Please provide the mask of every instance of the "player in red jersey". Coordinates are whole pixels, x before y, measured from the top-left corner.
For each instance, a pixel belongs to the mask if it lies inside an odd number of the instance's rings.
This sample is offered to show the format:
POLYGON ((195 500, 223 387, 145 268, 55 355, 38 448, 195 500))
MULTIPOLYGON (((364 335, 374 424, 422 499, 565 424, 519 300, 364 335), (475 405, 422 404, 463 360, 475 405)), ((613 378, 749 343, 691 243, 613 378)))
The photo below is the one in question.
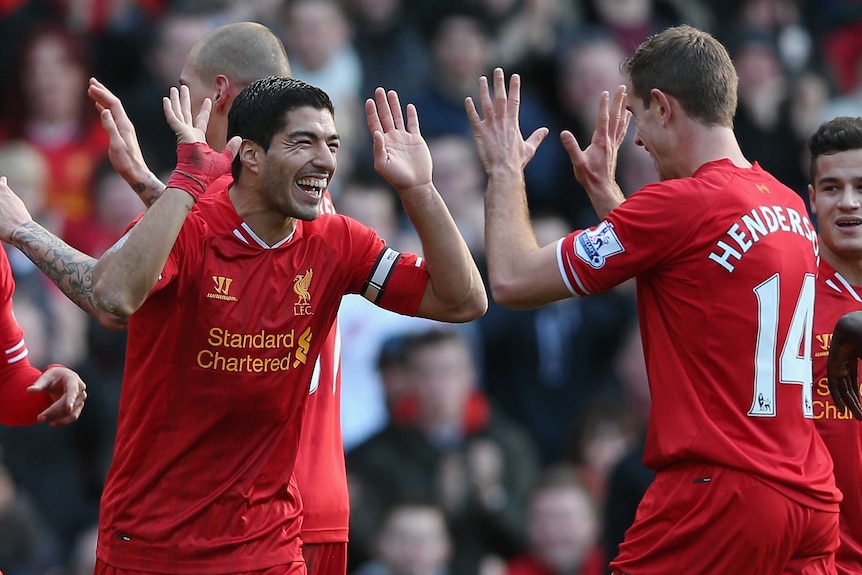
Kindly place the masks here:
MULTIPOLYGON (((304 555, 309 565, 309 575, 345 575, 349 514, 349 501, 341 433, 340 410, 341 385, 340 336, 336 323, 322 347, 309 388, 309 397, 297 464, 294 474, 303 499, 302 538, 304 555)), ((199 110, 205 98, 211 98, 213 106, 206 134, 208 144, 220 152, 225 147, 229 111, 237 94, 252 81, 270 75, 289 76, 291 71, 282 43, 267 27, 256 23, 245 22, 221 26, 204 35, 190 51, 179 81, 189 87, 192 109, 199 110)), ((111 111, 110 126, 113 164, 148 206, 164 192, 165 186, 148 168, 141 154, 133 126, 126 115, 120 100, 98 82, 91 82, 90 95, 102 108, 111 111)), ((323 213, 336 213, 327 191, 320 207, 323 213)))
MULTIPOLYGON (((0 349, 4 350, 0 357, 0 424, 15 426, 29 425, 46 421, 52 426, 60 426, 76 421, 80 415, 86 398, 86 386, 77 373, 61 365, 51 365, 43 372, 31 366, 27 358, 29 353, 22 330, 14 317, 12 298, 15 286, 11 268, 4 249, 0 249, 0 349)), ((0 177, 0 187, 6 187, 6 177, 0 177)))
POLYGON ((849 412, 832 401, 827 378, 827 359, 832 343, 848 339, 838 329, 833 340, 833 329, 840 318, 847 313, 862 309, 862 190, 862 118, 838 117, 822 124, 809 140, 811 183, 809 187, 811 210, 817 216, 821 256, 815 294, 813 371, 814 375, 814 408, 815 424, 833 459, 836 483, 843 495, 840 514, 840 529, 841 543, 835 557, 838 575, 846 575, 862 573, 862 489, 858 481, 858 472, 862 467, 862 429, 849 412))
POLYGON ((602 95, 592 144, 583 152, 570 132, 561 135, 580 182, 586 187, 602 221, 593 228, 577 231, 546 247, 537 246, 529 223, 522 170, 548 131, 541 128, 524 140, 518 126, 519 77, 512 77, 507 98, 502 69, 494 72, 493 99, 486 78, 480 81, 481 118, 471 99, 466 104, 489 180, 486 198, 486 241, 490 285, 496 301, 510 307, 538 306, 567 297, 602 292, 630 278, 637 278, 638 309, 652 399, 644 462, 657 473, 611 566, 615 574, 682 573, 834 574, 834 553, 838 545, 838 491, 835 487, 830 456, 814 427, 810 355, 815 283, 817 240, 800 197, 743 157, 732 129, 738 79, 726 50, 709 34, 681 25, 648 38, 624 64, 628 85, 602 95), (624 199, 614 180, 616 153, 625 134, 630 113, 636 121, 635 141, 649 150, 661 179, 624 199))
MULTIPOLYGON (((340 336, 336 323, 321 349, 309 388, 309 398, 294 475, 303 497, 303 554, 308 564, 309 575, 345 575, 349 514, 349 503, 341 433, 340 410, 341 387, 340 336)), ((208 97, 214 102, 207 131, 207 142, 217 151, 226 145, 227 117, 234 98, 250 81, 269 75, 290 75, 290 67, 281 42, 267 27, 247 22, 221 26, 202 37, 192 49, 181 75, 181 83, 188 85, 194 111, 208 97)), ((19 210, 23 206, 6 203, 6 218, 19 214, 10 228, 15 229, 12 242, 26 254, 76 303, 90 313, 99 316, 102 325, 113 326, 113 320, 92 304, 92 290, 89 279, 95 259, 69 248, 19 210)), ((89 94, 103 110, 103 121, 111 136, 111 161, 148 207, 163 193, 165 186, 149 169, 141 153, 134 127, 124 111, 121 101, 98 81, 91 81, 89 94)), ((335 213, 328 191, 320 205, 322 213, 335 213)))
MULTIPOLYGON (((97 572, 226 573, 305 573, 298 538, 300 505, 295 485, 290 484, 313 364, 345 293, 360 293, 379 306, 403 313, 447 321, 470 321, 485 311, 488 302, 475 263, 431 180, 430 153, 419 133, 416 110, 410 105, 404 118, 396 93, 379 89, 365 107, 374 142, 375 167, 398 191, 423 243, 424 258, 396 252, 360 223, 339 215, 320 215, 319 204, 336 167, 338 140, 331 103, 323 92, 295 79, 272 77, 251 83, 233 102, 227 131, 234 136, 222 155, 198 145, 178 146, 179 161, 165 192, 120 241, 101 258, 94 269, 94 297, 100 308, 129 319, 129 342, 115 453, 102 498, 97 572), (232 186, 202 197, 208 181, 223 171, 225 159, 238 150, 232 186)), ((181 143, 202 142, 210 101, 206 99, 194 129, 186 86, 166 99, 165 112, 181 143)))

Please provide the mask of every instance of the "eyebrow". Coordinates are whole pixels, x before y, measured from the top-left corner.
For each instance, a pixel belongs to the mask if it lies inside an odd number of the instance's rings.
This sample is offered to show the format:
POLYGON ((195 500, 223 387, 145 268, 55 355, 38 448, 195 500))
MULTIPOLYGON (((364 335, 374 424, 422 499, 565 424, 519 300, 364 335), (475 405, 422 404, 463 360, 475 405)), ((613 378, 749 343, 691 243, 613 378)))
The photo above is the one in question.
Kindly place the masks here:
POLYGON ((859 183, 862 179, 862 175, 858 175, 853 177, 846 180, 845 179, 833 176, 824 176, 818 179, 816 183, 819 185, 824 184, 841 182, 842 181, 850 181, 855 183, 859 183))

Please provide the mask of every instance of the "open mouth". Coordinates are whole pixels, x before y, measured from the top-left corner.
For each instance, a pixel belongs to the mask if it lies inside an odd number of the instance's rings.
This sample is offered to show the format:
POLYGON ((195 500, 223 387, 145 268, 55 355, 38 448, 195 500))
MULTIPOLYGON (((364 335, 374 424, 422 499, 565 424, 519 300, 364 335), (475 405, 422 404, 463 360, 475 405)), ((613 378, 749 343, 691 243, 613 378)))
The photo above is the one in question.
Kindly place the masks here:
POLYGON ((299 178, 296 182, 299 187, 309 194, 319 199, 328 186, 328 179, 324 178, 299 178))
POLYGON ((840 228, 849 229, 856 228, 862 225, 862 219, 852 218, 854 219, 846 219, 836 220, 835 225, 840 228))

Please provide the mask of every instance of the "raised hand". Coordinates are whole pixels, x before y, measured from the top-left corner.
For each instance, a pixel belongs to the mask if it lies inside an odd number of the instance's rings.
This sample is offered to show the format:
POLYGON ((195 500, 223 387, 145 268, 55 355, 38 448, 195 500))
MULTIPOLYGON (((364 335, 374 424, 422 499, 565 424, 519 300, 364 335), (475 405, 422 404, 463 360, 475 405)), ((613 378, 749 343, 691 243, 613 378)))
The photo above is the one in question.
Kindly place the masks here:
POLYGON ((109 137, 109 158, 114 169, 133 189, 148 207, 160 196, 165 186, 151 171, 144 160, 133 123, 129 119, 119 98, 100 82, 94 78, 90 78, 88 92, 100 114, 101 125, 109 137))
POLYGON ((504 73, 500 67, 493 71, 494 94, 492 99, 487 77, 483 76, 479 79, 479 102, 482 114, 478 112, 472 98, 466 98, 465 105, 468 117, 472 126, 480 159, 487 173, 491 175, 494 170, 501 168, 523 170, 535 154, 538 147, 549 132, 547 127, 538 128, 525 140, 522 135, 519 124, 520 96, 521 81, 518 74, 512 74, 509 84, 509 93, 506 92, 504 73))
POLYGON ((562 131, 561 140, 571 160, 576 178, 587 191, 599 217, 603 217, 614 207, 626 199, 616 182, 615 176, 619 149, 625 138, 632 112, 626 109, 626 87, 622 85, 615 90, 612 102, 608 91, 603 92, 600 97, 595 128, 590 144, 586 149, 582 150, 574 135, 569 131, 562 131))
POLYGON ((413 188, 427 188, 432 183, 432 163, 430 151, 420 132, 417 110, 413 104, 408 104, 406 108, 406 125, 398 95, 395 91, 386 92, 382 87, 375 90, 374 99, 368 99, 365 104, 367 124, 373 139, 374 165, 376 171, 391 185, 400 192, 408 191, 413 188))
POLYGON ((0 237, 3 241, 10 242, 13 232, 22 225, 32 221, 32 217, 23 202, 7 184, 7 178, 4 176, 0 176, 0 237))
POLYGON ((45 370, 27 390, 32 393, 47 393, 55 402, 36 418, 41 422, 47 422, 53 427, 65 425, 76 421, 79 417, 84 405, 87 396, 86 385, 77 373, 63 366, 52 366, 45 370))
POLYGON ((205 135, 213 102, 208 98, 205 99, 197 116, 193 116, 191 109, 191 100, 189 90, 186 85, 182 85, 178 88, 174 87, 170 88, 169 96, 163 98, 163 108, 167 122, 176 135, 178 144, 191 143, 206 143, 205 135))
POLYGON ((241 139, 237 136, 231 139, 221 153, 215 151, 206 144, 206 131, 213 102, 209 98, 205 99, 198 114, 194 117, 191 110, 191 102, 189 90, 185 84, 178 88, 171 87, 170 96, 163 99, 163 107, 166 119, 176 135, 178 144, 177 155, 178 163, 167 186, 182 189, 197 199, 211 182, 228 171, 241 143, 241 139))

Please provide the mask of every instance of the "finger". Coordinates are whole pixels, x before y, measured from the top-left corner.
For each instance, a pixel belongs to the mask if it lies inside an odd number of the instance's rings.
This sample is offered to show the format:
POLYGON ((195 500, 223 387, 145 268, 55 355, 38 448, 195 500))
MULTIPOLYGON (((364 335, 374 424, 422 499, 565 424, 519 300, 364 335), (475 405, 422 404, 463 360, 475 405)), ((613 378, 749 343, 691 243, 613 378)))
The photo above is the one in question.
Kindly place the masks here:
POLYGON ((191 102, 190 93, 187 85, 181 84, 179 88, 180 92, 180 103, 182 107, 182 112, 183 118, 186 124, 194 125, 194 116, 191 109, 191 102))
POLYGON ((601 139, 606 138, 608 134, 609 112, 609 91, 603 91, 600 96, 595 129, 595 136, 601 139))
POLYGON ((406 130, 399 97, 396 91, 391 90, 387 93, 388 107, 392 116, 393 122, 395 129, 403 131, 406 130))
POLYGON ((374 131, 372 134, 372 142, 373 156, 374 160, 373 165, 378 172, 385 167, 387 156, 385 146, 385 139, 383 133, 380 131, 374 131))
POLYGON ((624 120, 625 113, 626 91, 625 85, 620 85, 615 89, 610 106, 609 114, 609 118, 611 121, 611 128, 610 131, 618 142, 619 129, 624 120))
POLYGON ((376 104, 374 99, 368 98, 365 103, 366 120, 369 131, 372 135, 376 132, 382 132, 383 130, 378 113, 376 104))
POLYGON ((120 133, 110 109, 104 109, 100 114, 100 120, 102 127, 109 137, 109 141, 114 144, 118 139, 122 140, 120 133))
POLYGON ((241 136, 235 136, 229 140, 223 152, 222 153, 229 156, 231 159, 235 158, 240 148, 242 140, 241 136))
POLYGON ((204 132, 206 132, 206 128, 208 125, 212 107, 212 100, 209 98, 205 98, 202 104, 199 112, 195 118, 194 126, 204 132))
POLYGON ((472 97, 465 97, 465 109, 469 120, 475 131, 481 123, 481 119, 477 110, 474 102, 472 97))
POLYGON ((168 124, 175 132, 177 128, 177 125, 179 121, 174 113, 173 104, 171 97, 163 97, 163 111, 168 124))
POLYGON ((375 91, 375 100, 377 112, 382 130, 385 133, 394 129, 394 124, 386 93, 382 88, 377 88, 375 91))
POLYGON ((560 135, 562 145, 567 152, 573 166, 581 166, 584 162, 584 154, 575 136, 571 131, 565 130, 560 135))
POLYGON ((502 68, 496 68, 493 73, 494 91, 494 112, 499 117, 503 117, 506 111, 507 103, 507 98, 504 73, 502 68))
POLYGON ((420 128, 419 125, 418 112, 415 106, 412 103, 407 105, 406 109, 407 117, 407 122, 406 127, 408 132, 417 136, 421 136, 420 128))
POLYGON ((479 93, 480 103, 482 110, 482 116, 486 121, 493 117, 494 110, 493 109, 493 104, 491 99, 490 90, 488 79, 485 75, 479 78, 479 93))
POLYGON ((521 80, 519 74, 513 74, 510 80, 509 86, 508 107, 507 109, 510 117, 517 122, 519 121, 519 113, 521 97, 521 80))
POLYGON ((546 127, 540 127, 531 134, 526 141, 527 143, 534 152, 549 133, 549 129, 546 127))
POLYGON ((7 177, 5 176, 0 176, 0 186, 4 187, 8 187, 7 181, 7 177))

